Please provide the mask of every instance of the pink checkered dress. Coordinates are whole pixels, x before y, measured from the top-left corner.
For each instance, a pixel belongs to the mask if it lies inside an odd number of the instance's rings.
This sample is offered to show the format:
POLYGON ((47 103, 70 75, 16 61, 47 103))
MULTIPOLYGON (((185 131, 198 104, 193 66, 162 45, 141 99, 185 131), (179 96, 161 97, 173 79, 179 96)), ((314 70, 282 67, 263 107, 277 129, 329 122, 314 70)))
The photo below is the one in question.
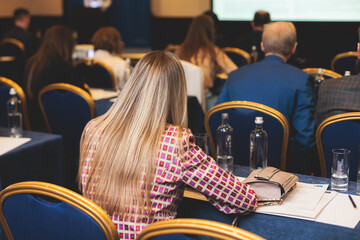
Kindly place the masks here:
MULTIPOLYGON (((160 150, 158 154, 157 168, 155 174, 153 188, 151 192, 152 210, 154 217, 151 219, 146 215, 135 218, 127 219, 123 219, 117 216, 110 216, 112 219, 118 231, 120 239, 134 239, 149 223, 176 218, 177 212, 177 208, 182 198, 185 185, 191 186, 201 192, 208 198, 209 202, 221 211, 228 214, 239 213, 244 213, 247 211, 254 211, 257 206, 257 201, 255 193, 249 186, 240 182, 233 174, 221 169, 211 157, 206 155, 199 147, 194 144, 194 138, 190 130, 186 129, 182 129, 181 143, 177 133, 178 127, 169 124, 162 135, 160 150), (183 149, 182 151, 179 144, 183 144, 183 149)), ((88 171, 91 167, 92 159, 96 143, 92 143, 94 144, 86 160, 82 180, 83 187, 85 187, 88 171)))

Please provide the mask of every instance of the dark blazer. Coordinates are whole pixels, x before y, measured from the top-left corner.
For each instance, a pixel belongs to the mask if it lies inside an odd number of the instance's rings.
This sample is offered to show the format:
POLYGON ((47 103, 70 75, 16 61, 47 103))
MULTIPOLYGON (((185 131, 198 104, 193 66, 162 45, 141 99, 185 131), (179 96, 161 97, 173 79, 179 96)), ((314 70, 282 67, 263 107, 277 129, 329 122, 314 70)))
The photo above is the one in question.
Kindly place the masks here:
POLYGON ((231 73, 218 99, 217 104, 229 101, 251 101, 266 105, 279 111, 286 117, 290 125, 290 143, 294 144, 297 150, 305 154, 305 155, 312 151, 315 145, 314 132, 315 121, 312 89, 308 74, 293 66, 285 63, 283 59, 274 55, 270 55, 263 60, 257 63, 244 66, 231 73))
POLYGON ((262 33, 264 32, 260 31, 253 31, 251 32, 246 34, 239 38, 237 43, 236 46, 237 47, 248 52, 250 55, 252 51, 252 46, 255 45, 256 47, 256 51, 258 52, 258 56, 257 61, 261 61, 265 56, 263 51, 261 49, 262 33))
POLYGON ((350 112, 360 112, 360 74, 356 75, 345 77, 333 79, 325 79, 320 86, 316 108, 316 122, 318 126, 322 121, 331 116, 338 114, 350 112))
POLYGON ((25 48, 25 52, 26 58, 28 58, 33 55, 36 51, 38 47, 39 42, 35 35, 28 31, 19 27, 14 27, 14 28, 5 34, 5 38, 13 38, 18 40, 24 44, 25 48))

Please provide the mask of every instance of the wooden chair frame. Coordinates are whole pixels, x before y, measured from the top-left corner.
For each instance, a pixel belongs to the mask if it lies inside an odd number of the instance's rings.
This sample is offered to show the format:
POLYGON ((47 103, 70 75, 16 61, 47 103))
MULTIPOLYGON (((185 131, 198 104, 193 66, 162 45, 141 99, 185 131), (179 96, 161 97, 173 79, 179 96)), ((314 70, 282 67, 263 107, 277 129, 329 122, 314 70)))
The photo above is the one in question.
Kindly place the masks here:
POLYGON ((25 52, 25 48, 24 44, 20 41, 14 38, 7 38, 3 39, 0 43, 0 45, 2 45, 8 43, 16 45, 22 52, 25 52))
POLYGON ((357 52, 355 51, 347 51, 349 52, 345 52, 337 54, 332 60, 331 65, 331 70, 334 71, 335 71, 335 67, 334 66, 336 61, 337 61, 343 58, 350 57, 357 57, 357 52))
MULTIPOLYGON (((322 69, 322 75, 327 76, 331 78, 338 78, 342 77, 342 75, 330 70, 324 69, 322 69)), ((320 68, 305 68, 301 70, 311 75, 317 75, 318 73, 318 69, 320 68)))
POLYGON ((116 89, 116 87, 117 87, 115 74, 111 67, 105 63, 101 61, 90 58, 86 58, 84 59, 79 61, 75 64, 75 68, 79 65, 83 64, 84 63, 88 66, 92 66, 96 64, 101 66, 102 67, 107 70, 110 76, 112 84, 112 88, 116 89))
POLYGON ((90 117, 91 119, 96 117, 96 108, 95 103, 92 97, 84 90, 78 87, 74 86, 70 84, 62 83, 55 83, 47 86, 41 89, 38 96, 38 100, 40 107, 42 113, 49 133, 52 133, 50 126, 43 104, 41 100, 43 95, 44 94, 49 91, 54 90, 62 90, 74 93, 78 95, 84 99, 87 103, 90 109, 90 117))
POLYGON ((33 181, 26 182, 22 182, 11 185, 5 189, 0 193, 0 221, 4 229, 6 235, 9 240, 14 240, 4 215, 3 208, 4 201, 8 198, 15 195, 22 194, 38 194, 60 200, 71 205, 89 215, 93 220, 99 224, 105 235, 106 239, 111 240, 118 239, 118 234, 114 224, 105 211, 97 205, 91 201, 80 195, 72 191, 62 187, 49 183, 33 181))
POLYGON ((206 131, 209 135, 210 145, 213 156, 216 156, 216 152, 215 143, 211 131, 209 124, 210 117, 215 113, 227 109, 237 109, 235 108, 249 109, 259 111, 273 117, 278 120, 283 128, 283 139, 281 155, 281 170, 286 170, 286 157, 289 135, 289 124, 285 116, 278 111, 272 108, 265 105, 253 102, 247 101, 232 101, 228 102, 222 103, 215 106, 208 111, 205 116, 204 123, 206 131))
POLYGON ((247 64, 250 64, 251 62, 251 55, 247 52, 241 49, 233 47, 225 47, 221 49, 226 53, 227 52, 229 52, 234 53, 242 56, 243 57, 244 57, 247 62, 247 64))
POLYGON ((326 118, 325 120, 321 122, 316 131, 316 143, 319 157, 320 163, 321 176, 326 178, 327 177, 326 164, 325 156, 322 143, 321 136, 325 128, 330 125, 334 123, 351 120, 360 120, 360 112, 350 112, 352 113, 347 113, 339 114, 326 118))
POLYGON ((234 240, 264 240, 264 238, 252 233, 245 230, 222 223, 208 220, 186 218, 188 219, 176 219, 158 222, 151 224, 144 229, 138 236, 137 240, 147 240, 157 236, 172 234, 190 234, 207 236, 219 239, 234 240))
POLYGON ((9 79, 4 77, 0 77, 0 84, 2 84, 7 86, 11 88, 14 88, 20 98, 20 99, 22 103, 22 109, 24 121, 25 129, 29 131, 31 130, 28 112, 27 102, 25 94, 23 90, 18 84, 13 81, 9 79))

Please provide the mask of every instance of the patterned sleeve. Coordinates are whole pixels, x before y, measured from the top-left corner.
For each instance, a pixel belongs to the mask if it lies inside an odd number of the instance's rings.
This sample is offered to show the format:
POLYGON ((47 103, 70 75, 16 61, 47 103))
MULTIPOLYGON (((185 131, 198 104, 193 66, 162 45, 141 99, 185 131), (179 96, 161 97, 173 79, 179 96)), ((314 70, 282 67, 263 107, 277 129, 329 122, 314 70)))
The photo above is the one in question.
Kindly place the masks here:
POLYGON ((242 213, 249 211, 255 211, 257 207, 257 198, 254 192, 249 185, 240 182, 235 175, 220 168, 212 158, 204 153, 201 148, 195 145, 193 136, 190 130, 183 132, 182 142, 183 146, 182 159, 182 178, 184 182, 205 195, 210 203, 223 212, 227 214, 242 213))

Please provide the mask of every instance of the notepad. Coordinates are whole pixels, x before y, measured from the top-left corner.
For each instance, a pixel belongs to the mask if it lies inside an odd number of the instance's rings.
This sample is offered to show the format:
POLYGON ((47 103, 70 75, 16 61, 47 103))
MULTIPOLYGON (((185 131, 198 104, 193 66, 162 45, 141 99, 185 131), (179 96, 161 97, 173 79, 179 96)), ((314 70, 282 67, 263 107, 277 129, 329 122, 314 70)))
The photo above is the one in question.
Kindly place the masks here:
POLYGON ((94 100, 94 101, 104 99, 114 98, 118 96, 118 92, 116 91, 107 90, 94 88, 91 88, 90 91, 91 95, 94 100))
POLYGON ((0 156, 22 145, 31 140, 31 138, 16 138, 4 137, 0 137, 0 156))
POLYGON ((334 199, 324 208, 320 214, 316 219, 317 222, 319 222, 351 228, 355 228, 360 220, 360 196, 352 195, 353 200, 358 207, 355 209, 349 199, 347 194, 338 193, 334 199))

